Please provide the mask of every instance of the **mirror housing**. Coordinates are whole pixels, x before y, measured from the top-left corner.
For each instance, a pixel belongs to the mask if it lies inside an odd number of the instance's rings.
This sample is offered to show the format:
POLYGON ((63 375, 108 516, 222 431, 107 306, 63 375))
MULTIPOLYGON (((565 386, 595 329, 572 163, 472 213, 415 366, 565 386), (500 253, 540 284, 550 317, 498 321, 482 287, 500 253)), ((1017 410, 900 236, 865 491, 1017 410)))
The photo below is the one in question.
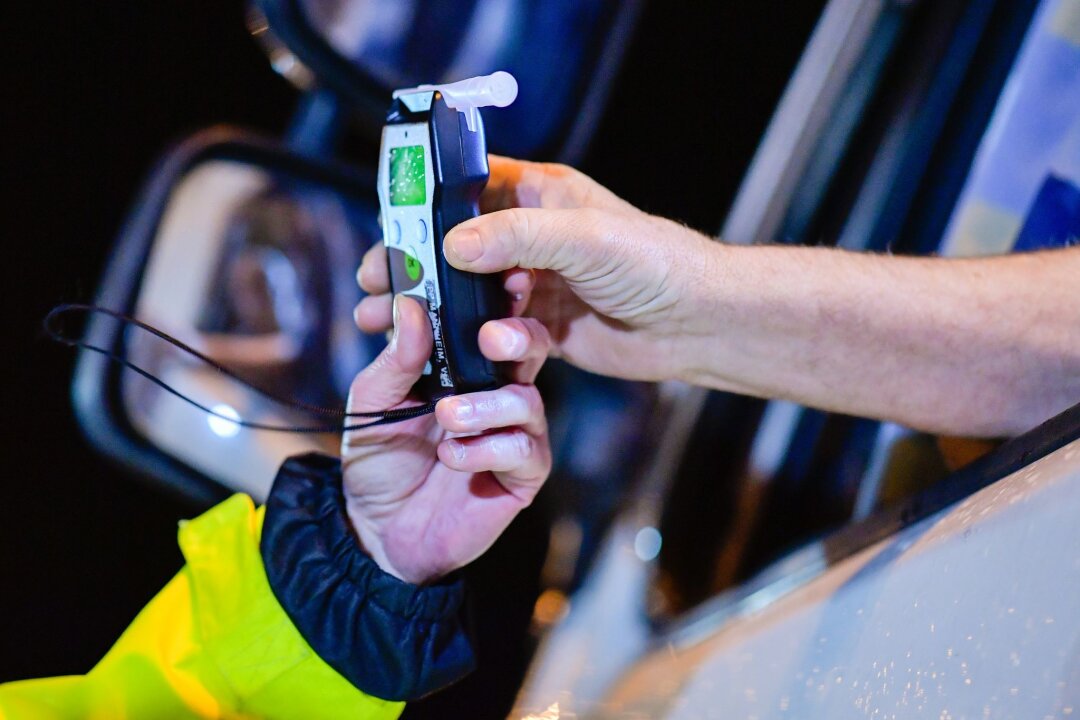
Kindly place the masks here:
MULTIPOLYGON (((182 142, 159 163, 138 199, 116 243, 95 300, 96 304, 136 317, 156 305, 158 317, 142 317, 153 325, 163 320, 161 308, 170 316, 163 329, 197 345, 207 337, 241 339, 249 347, 259 328, 219 318, 235 279, 221 273, 220 261, 228 240, 225 223, 219 236, 189 232, 193 226, 206 231, 206 218, 215 213, 220 220, 251 203, 221 204, 255 196, 252 179, 260 175, 301 185, 307 193, 335 199, 346 198, 366 219, 351 218, 347 226, 361 228, 373 242, 378 236, 374 172, 318 161, 292 153, 269 139, 231 128, 210 128, 182 142), (183 308, 190 321, 177 325, 170 305, 183 308), (222 169, 232 179, 212 187, 205 186, 211 175, 223 180, 222 169), (231 198, 220 190, 229 184, 238 190, 231 198), (201 297, 202 310, 193 306, 192 299, 201 297), (199 283, 207 292, 192 292, 192 286, 199 283), (166 235, 173 248, 165 254, 166 235), (189 192, 201 184, 202 192, 189 192)), ((228 471, 228 461, 245 468, 277 465, 279 453, 291 454, 305 448, 326 450, 329 438, 302 443, 278 441, 248 446, 249 457, 237 456, 236 445, 214 456, 195 427, 221 437, 259 432, 212 424, 194 408, 180 421, 170 405, 168 423, 155 397, 148 406, 133 376, 105 357, 85 350, 79 353, 72 389, 77 418, 88 439, 100 451, 148 481, 199 506, 207 506, 238 490, 262 499, 269 488, 272 472, 245 483, 228 471)), ((139 350, 142 336, 126 336, 122 326, 106 316, 91 315, 84 329, 85 341, 124 356, 128 353, 157 374, 179 369, 183 381, 172 383, 191 394, 201 389, 192 374, 205 369, 173 355, 162 365, 160 352, 139 350)), ((347 320, 353 334, 342 341, 354 355, 340 374, 347 381, 382 347, 383 339, 364 336, 347 320)), ((336 280, 338 304, 359 299, 353 267, 345 267, 339 252, 333 256, 346 278, 336 280), (352 291, 356 298, 341 299, 352 291)), ((256 230, 241 225, 240 234, 262 232, 280 222, 270 206, 271 219, 256 230)), ((204 400, 213 401, 215 393, 229 389, 219 384, 201 386, 204 400)), ((300 424, 321 424, 317 419, 289 417, 300 424)), ((274 386, 275 395, 292 396, 287 382, 284 389, 274 386)), ((344 400, 340 381, 336 384, 337 404, 344 400)), ((320 325, 310 335, 332 335, 320 325)), ((366 248, 355 244, 356 264, 366 248)), ((325 402, 326 387, 320 387, 318 400, 325 402)), ((321 383, 324 373, 308 373, 321 383)), ((279 273, 283 265, 279 256, 274 266, 279 273)), ((245 374, 261 384, 258 373, 245 374)), ((263 277, 256 266, 255 279, 263 277)))

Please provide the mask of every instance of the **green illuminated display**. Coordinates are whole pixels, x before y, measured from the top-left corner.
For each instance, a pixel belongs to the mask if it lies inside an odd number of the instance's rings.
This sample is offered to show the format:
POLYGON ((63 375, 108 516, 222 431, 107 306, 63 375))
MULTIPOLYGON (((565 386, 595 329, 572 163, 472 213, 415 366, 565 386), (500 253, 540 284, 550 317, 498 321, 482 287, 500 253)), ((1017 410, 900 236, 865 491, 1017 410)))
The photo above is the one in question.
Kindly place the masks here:
POLYGON ((419 144, 415 146, 395 147, 390 149, 390 180, 389 187, 390 205, 397 206, 422 205, 426 202, 426 175, 425 148, 419 144))

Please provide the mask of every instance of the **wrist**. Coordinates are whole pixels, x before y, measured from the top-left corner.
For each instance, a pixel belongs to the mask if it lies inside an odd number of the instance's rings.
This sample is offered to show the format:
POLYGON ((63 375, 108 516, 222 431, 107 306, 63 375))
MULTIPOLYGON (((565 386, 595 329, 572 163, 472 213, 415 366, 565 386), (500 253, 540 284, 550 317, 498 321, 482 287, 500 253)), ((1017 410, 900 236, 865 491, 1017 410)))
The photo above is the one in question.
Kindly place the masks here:
POLYGON ((431 693, 459 679, 476 664, 461 615, 465 587, 459 578, 419 588, 390 575, 359 548, 343 493, 339 460, 317 454, 288 459, 280 470, 268 497, 259 545, 268 583, 277 601, 311 649, 332 668, 366 694, 386 700, 410 700, 431 693), (371 662, 372 657, 392 659, 387 662, 371 662))
POLYGON ((391 561, 387 548, 385 525, 370 518, 352 502, 346 501, 346 512, 356 538, 359 549, 370 557, 381 570, 404 582, 419 586, 436 582, 448 573, 437 571, 431 568, 413 567, 391 561))
POLYGON ((711 359, 716 351, 715 345, 722 334, 723 321, 727 312, 721 294, 729 289, 732 271, 730 255, 735 248, 698 232, 686 229, 694 238, 684 246, 678 276, 682 278, 678 315, 671 324, 671 341, 667 344, 672 350, 669 378, 700 386, 711 369, 711 359))

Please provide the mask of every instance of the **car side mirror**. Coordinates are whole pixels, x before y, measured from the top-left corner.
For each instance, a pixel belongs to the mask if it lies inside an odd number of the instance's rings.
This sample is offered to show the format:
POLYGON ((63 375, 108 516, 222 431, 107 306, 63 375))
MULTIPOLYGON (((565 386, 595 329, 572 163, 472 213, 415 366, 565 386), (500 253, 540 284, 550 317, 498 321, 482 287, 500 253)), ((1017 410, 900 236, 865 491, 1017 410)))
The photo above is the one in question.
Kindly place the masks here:
MULTIPOLYGON (((385 338, 362 335, 353 322, 352 310, 361 297, 354 275, 365 250, 380 239, 374 173, 295 155, 271 141, 235 130, 213 129, 188 139, 167 155, 146 186, 116 244, 95 303, 135 317, 187 343, 271 394, 321 406, 342 407, 353 376, 383 348, 385 338)), ((277 468, 285 457, 312 450, 336 454, 341 439, 335 434, 296 434, 251 430, 198 410, 99 354, 81 351, 72 388, 79 421, 93 444, 140 475, 196 503, 209 503, 238 490, 264 500, 277 468)), ((83 339, 128 359, 217 413, 265 423, 310 425, 327 423, 269 400, 153 336, 103 315, 88 318, 83 339)))

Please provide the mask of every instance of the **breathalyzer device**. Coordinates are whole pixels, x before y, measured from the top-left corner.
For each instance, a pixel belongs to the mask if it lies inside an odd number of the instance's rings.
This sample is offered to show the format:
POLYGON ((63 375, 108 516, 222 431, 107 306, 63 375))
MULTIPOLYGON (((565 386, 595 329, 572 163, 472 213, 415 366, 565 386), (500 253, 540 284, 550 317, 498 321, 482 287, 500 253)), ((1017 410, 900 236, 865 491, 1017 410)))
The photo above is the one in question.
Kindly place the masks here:
POLYGON ((443 257, 443 238, 456 225, 479 214, 478 200, 489 176, 485 135, 479 107, 507 107, 517 96, 517 82, 508 72, 500 72, 444 85, 427 85, 395 91, 382 134, 378 179, 382 229, 388 257, 391 291, 416 297, 427 309, 434 335, 433 353, 415 389, 428 400, 501 386, 501 369, 481 354, 478 345, 478 331, 485 321, 509 316, 509 303, 499 275, 481 275, 460 271, 448 264, 443 257))

